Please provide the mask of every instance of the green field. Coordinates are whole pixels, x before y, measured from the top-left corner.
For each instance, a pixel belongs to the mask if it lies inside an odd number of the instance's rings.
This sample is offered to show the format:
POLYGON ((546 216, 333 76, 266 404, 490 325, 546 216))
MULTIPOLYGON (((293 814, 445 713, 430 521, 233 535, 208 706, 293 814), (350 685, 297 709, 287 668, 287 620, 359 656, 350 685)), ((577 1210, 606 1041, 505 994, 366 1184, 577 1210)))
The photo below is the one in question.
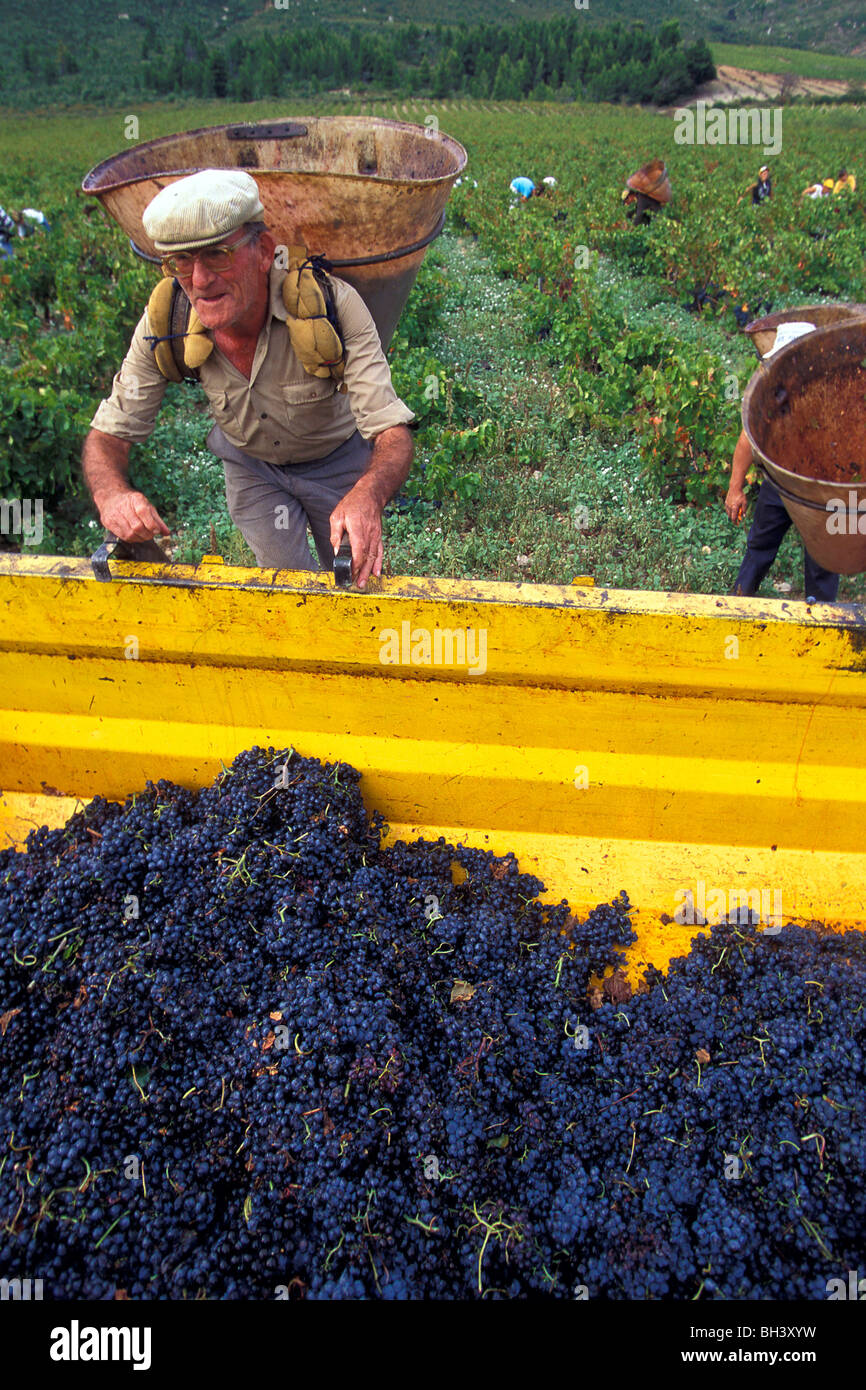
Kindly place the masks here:
POLYGON ((843 80, 856 85, 866 82, 866 55, 849 55, 819 52, 809 49, 801 49, 712 42, 710 46, 716 64, 740 67, 765 73, 781 74, 792 73, 804 78, 843 80))
MULTIPOLYGON (((764 155, 754 146, 678 146, 673 121, 634 108, 456 101, 352 103, 336 96, 316 102, 158 104, 130 110, 13 116, 0 129, 4 202, 45 208, 54 230, 26 241, 0 274, 0 493, 44 497, 49 518, 42 550, 82 554, 92 548, 98 527, 77 473, 81 437, 116 368, 154 279, 152 270, 133 259, 118 229, 76 191, 90 165, 123 148, 129 114, 137 116, 139 140, 204 125, 277 116, 358 112, 423 123, 430 115, 467 146, 469 179, 452 193, 448 233, 431 249, 391 349, 395 386, 421 418, 416 467, 404 497, 387 515, 390 571, 565 582, 582 573, 617 587, 728 592, 745 543, 722 509, 741 396, 756 361, 734 318, 734 307, 785 306, 836 298, 866 299, 866 236, 862 193, 864 113, 852 107, 786 110, 782 149, 774 164, 776 197, 760 210, 739 202, 764 155), (668 212, 646 230, 625 224, 619 194, 628 172, 652 154, 667 159, 676 194, 668 212), (817 204, 800 200, 802 187, 844 164, 860 175, 858 194, 817 204), (556 196, 511 211, 507 182, 517 173, 558 178, 556 196), (690 298, 710 281, 730 292, 716 310, 688 311, 690 298), (435 409, 423 394, 432 373, 443 387, 435 409)), ((208 425, 194 389, 172 388, 156 434, 133 454, 133 478, 170 519, 176 556, 195 559, 215 542, 229 561, 251 559, 225 508, 221 470, 203 446, 208 425)), ((789 534, 765 591, 780 582, 802 594, 801 550, 789 534)), ((860 578, 843 581, 840 598, 864 598, 866 589, 860 578)))

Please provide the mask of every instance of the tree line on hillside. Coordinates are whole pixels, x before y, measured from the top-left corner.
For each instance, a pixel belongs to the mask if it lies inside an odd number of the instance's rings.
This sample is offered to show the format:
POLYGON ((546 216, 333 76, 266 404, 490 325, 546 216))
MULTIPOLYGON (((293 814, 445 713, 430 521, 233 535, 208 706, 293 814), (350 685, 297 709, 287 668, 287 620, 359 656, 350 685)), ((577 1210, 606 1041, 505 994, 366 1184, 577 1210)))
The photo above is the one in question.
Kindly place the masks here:
POLYGON ((277 95, 306 86, 308 91, 366 87, 439 98, 458 95, 499 100, 560 98, 664 103, 686 93, 716 74, 711 54, 704 40, 683 48, 677 22, 666 22, 654 36, 641 26, 614 25, 589 32, 576 16, 542 23, 523 22, 508 29, 494 25, 423 30, 416 23, 375 34, 356 26, 341 34, 323 26, 249 39, 235 38, 223 48, 209 50, 203 39, 190 35, 146 68, 146 83, 160 95, 178 91, 244 100, 277 95))
MULTIPOLYGON (((618 23, 590 30, 576 15, 542 22, 524 21, 508 26, 489 24, 447 26, 389 25, 374 33, 363 25, 290 27, 283 34, 265 33, 213 42, 192 26, 185 25, 180 39, 168 40, 151 21, 122 71, 105 76, 106 90, 87 97, 108 100, 114 95, 197 96, 247 101, 297 93, 307 95, 342 88, 436 98, 458 96, 498 100, 578 100, 668 103, 716 75, 711 53, 704 39, 684 47, 676 20, 665 21, 654 34, 643 26, 618 23)), ((80 61, 66 44, 49 51, 24 43, 17 58, 29 85, 53 86, 62 78, 81 73, 80 61)))

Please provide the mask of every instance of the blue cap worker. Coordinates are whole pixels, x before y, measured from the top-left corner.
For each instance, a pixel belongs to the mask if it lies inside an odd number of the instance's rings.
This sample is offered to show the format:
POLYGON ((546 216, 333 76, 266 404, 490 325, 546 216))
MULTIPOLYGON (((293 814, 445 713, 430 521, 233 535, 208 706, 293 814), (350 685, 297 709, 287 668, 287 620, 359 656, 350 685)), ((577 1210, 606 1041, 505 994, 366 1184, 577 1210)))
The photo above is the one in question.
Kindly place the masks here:
POLYGON ((520 176, 513 179, 510 184, 510 191, 522 199, 527 200, 533 196, 536 190, 536 185, 530 178, 520 176))

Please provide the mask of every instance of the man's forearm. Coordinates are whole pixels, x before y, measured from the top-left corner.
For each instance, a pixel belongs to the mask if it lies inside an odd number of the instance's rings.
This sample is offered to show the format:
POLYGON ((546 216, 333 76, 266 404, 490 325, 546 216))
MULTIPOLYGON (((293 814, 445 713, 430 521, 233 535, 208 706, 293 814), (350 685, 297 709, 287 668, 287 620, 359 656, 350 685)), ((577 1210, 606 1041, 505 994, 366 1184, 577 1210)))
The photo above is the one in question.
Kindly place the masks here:
POLYGON ((732 461, 730 487, 743 489, 748 471, 752 464, 752 449, 745 431, 742 431, 735 447, 732 461))
POLYGON ((356 486, 368 491, 381 512, 385 506, 404 484, 411 468, 414 447, 411 433, 405 425, 399 425, 386 430, 375 437, 369 466, 356 486))
POLYGON ((85 439, 82 452, 82 469, 85 482, 99 512, 106 500, 119 492, 131 491, 128 476, 130 442, 91 428, 85 439))

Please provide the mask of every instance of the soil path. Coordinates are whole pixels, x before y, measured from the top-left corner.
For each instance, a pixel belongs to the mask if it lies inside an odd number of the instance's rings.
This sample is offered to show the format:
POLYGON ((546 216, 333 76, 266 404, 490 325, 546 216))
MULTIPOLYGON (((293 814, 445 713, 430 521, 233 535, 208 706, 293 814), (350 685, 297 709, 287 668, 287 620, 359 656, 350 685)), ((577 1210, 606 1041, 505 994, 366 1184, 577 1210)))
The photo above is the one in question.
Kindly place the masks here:
POLYGON ((844 80, 805 78, 792 73, 773 74, 724 65, 717 68, 718 77, 712 81, 704 84, 686 101, 677 106, 692 106, 699 100, 716 102, 743 101, 759 102, 777 99, 783 92, 787 96, 839 96, 846 92, 850 84, 844 80))

